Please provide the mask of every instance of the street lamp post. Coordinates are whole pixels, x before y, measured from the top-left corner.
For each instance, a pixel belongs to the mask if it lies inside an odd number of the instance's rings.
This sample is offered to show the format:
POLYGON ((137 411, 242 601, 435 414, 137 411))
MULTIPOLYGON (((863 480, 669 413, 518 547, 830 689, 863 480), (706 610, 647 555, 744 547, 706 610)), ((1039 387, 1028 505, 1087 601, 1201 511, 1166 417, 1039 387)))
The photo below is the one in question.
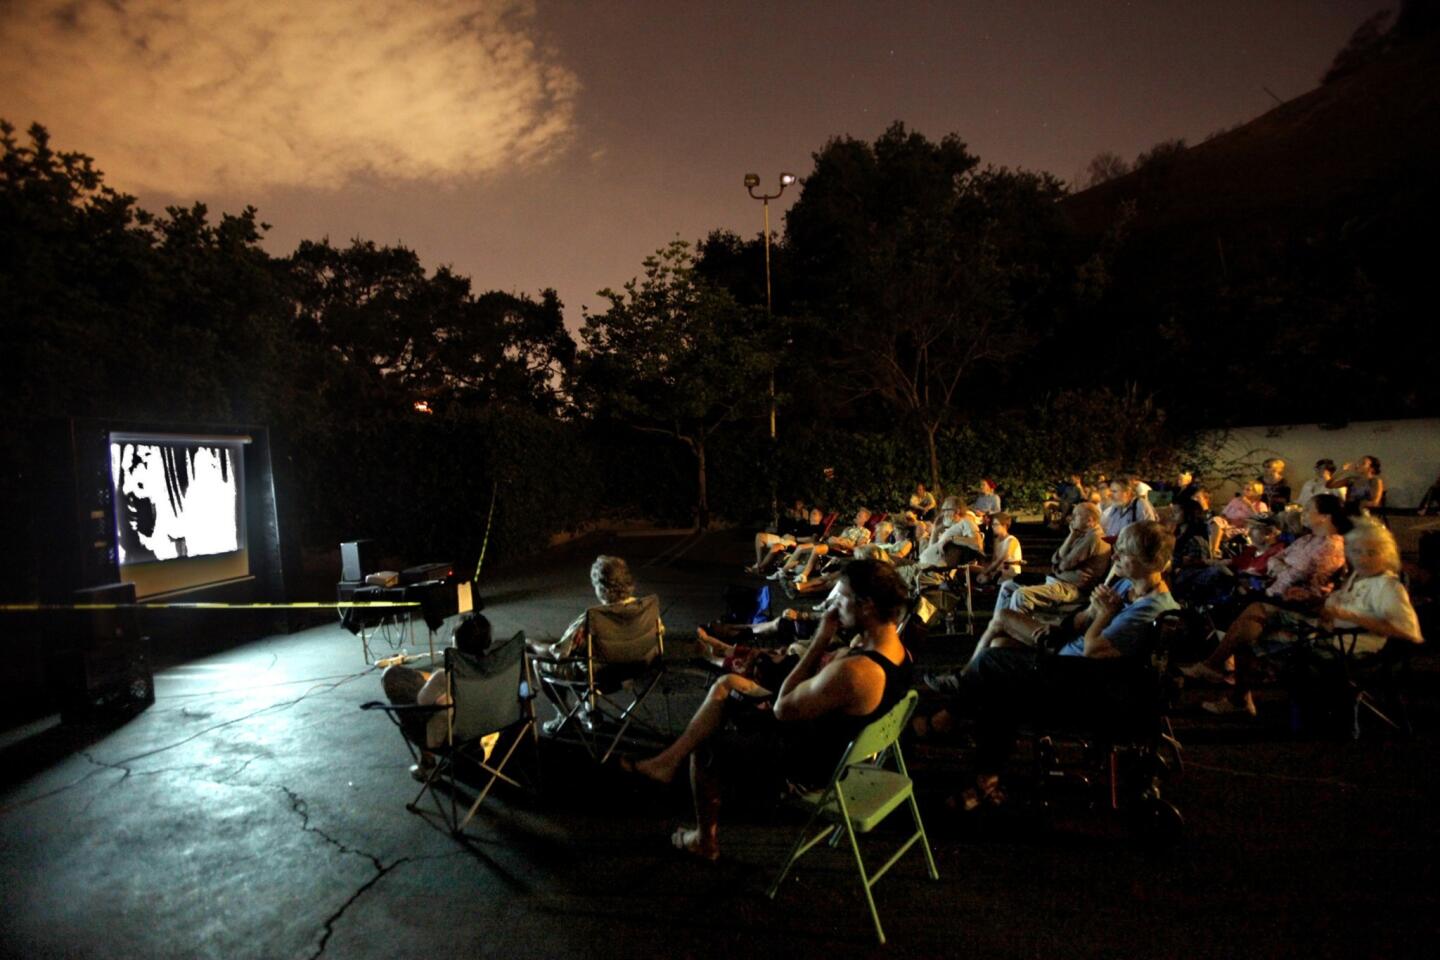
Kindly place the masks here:
MULTIPOLYGON (((782 172, 779 177, 779 188, 775 194, 755 193, 761 178, 755 173, 746 173, 744 183, 751 197, 762 201, 764 221, 763 237, 765 273, 766 317, 768 327, 772 316, 772 291, 771 274, 769 201, 782 195, 786 187, 795 182, 797 178, 791 173, 782 172)), ((776 391, 774 368, 773 363, 769 378, 769 434, 771 442, 771 462, 772 478, 775 465, 775 454, 777 414, 776 391)), ((772 524, 778 528, 778 494, 772 479, 772 524)))

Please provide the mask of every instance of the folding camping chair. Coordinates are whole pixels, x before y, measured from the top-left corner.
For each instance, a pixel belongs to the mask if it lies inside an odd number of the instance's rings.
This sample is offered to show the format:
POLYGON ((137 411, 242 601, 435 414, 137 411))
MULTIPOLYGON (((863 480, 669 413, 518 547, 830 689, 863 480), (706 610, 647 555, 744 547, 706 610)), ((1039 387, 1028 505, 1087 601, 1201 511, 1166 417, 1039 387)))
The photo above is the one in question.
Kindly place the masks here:
POLYGON ((1295 644, 1283 671, 1288 674, 1292 699, 1311 709, 1337 708, 1346 733, 1357 742, 1362 736, 1362 720, 1377 720, 1394 733, 1409 737, 1413 732, 1406 695, 1412 679, 1412 661, 1420 646, 1402 638, 1389 638, 1379 650, 1365 655, 1359 648, 1362 631, 1357 628, 1327 629, 1317 627, 1302 634, 1301 643, 1295 644))
POLYGON ((552 738, 581 744, 594 760, 604 764, 622 742, 634 742, 626 737, 633 729, 649 734, 649 738, 662 743, 666 735, 637 717, 637 712, 665 673, 663 634, 657 595, 650 595, 640 599, 590 608, 586 613, 584 651, 567 658, 533 657, 533 661, 548 668, 539 670, 537 679, 551 690, 553 700, 564 709, 562 720, 552 738), (632 701, 625 706, 614 698, 623 690, 630 690, 632 701), (606 742, 605 736, 612 727, 615 731, 606 742))
POLYGON ((897 739, 908 726, 919 696, 913 689, 887 714, 868 725, 849 746, 826 787, 800 798, 812 811, 779 875, 766 893, 772 900, 795 862, 813 847, 829 838, 832 846, 838 845, 840 827, 848 838, 879 942, 885 944, 885 935, 870 889, 917 841, 922 847, 930 879, 940 879, 925 832, 911 782, 897 739), (868 833, 903 804, 907 804, 916 829, 873 876, 867 874, 855 833, 868 833), (816 835, 806 838, 818 817, 833 821, 816 835), (886 757, 893 758, 895 770, 884 768, 886 757))
POLYGON ((462 833, 498 780, 518 787, 520 783, 504 771, 520 742, 535 735, 534 691, 527 655, 524 631, 478 656, 467 655, 452 647, 444 651, 447 687, 450 701, 448 705, 397 705, 373 701, 362 705, 362 710, 381 709, 394 721, 412 755, 419 764, 423 742, 415 743, 417 731, 405 729, 407 719, 426 719, 443 710, 447 716, 446 743, 430 749, 437 761, 407 809, 418 814, 420 798, 429 792, 439 814, 456 836, 462 833), (458 817, 457 786, 459 766, 468 760, 489 776, 462 820, 458 817), (449 788, 449 814, 435 789, 444 782, 449 788), (496 733, 502 734, 487 757, 483 740, 496 733), (507 746, 503 733, 514 731, 507 746), (504 746, 498 762, 493 761, 504 746))

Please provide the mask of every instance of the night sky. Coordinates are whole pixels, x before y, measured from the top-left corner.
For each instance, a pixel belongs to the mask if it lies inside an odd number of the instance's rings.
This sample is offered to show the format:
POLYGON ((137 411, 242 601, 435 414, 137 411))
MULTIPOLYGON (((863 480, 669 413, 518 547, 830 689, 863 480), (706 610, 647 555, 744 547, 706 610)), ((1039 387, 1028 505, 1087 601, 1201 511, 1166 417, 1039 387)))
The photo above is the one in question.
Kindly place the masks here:
MULTIPOLYGON (((1381 0, 1296 0, 1292 2, 725 2, 510 2, 506 0, 131 0, 127 3, 0 0, 0 115, 22 128, 35 120, 48 126, 58 147, 91 153, 113 186, 136 194, 147 208, 202 200, 218 211, 255 204, 273 228, 266 246, 283 256, 301 239, 360 237, 412 246, 430 269, 444 263, 473 278, 477 290, 559 291, 573 325, 601 286, 617 286, 638 272, 641 258, 676 235, 692 241, 715 227, 757 234, 762 212, 741 184, 751 170, 772 186, 782 169, 805 175, 813 152, 835 134, 872 139, 896 118, 933 138, 957 132, 985 163, 1043 170, 1074 181, 1097 152, 1111 150, 1128 160, 1160 140, 1182 136, 1190 142, 1256 117, 1276 104, 1312 89, 1338 49, 1381 0)), ((776 230, 795 187, 772 210, 776 230)))

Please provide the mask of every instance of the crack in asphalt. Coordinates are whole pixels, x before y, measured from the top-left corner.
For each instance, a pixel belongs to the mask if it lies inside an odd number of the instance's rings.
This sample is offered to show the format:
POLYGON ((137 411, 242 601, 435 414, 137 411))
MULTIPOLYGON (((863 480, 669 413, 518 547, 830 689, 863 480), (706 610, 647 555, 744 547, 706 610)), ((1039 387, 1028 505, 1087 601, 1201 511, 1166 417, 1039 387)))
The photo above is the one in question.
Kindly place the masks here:
POLYGON ((322 936, 315 952, 310 955, 310 960, 316 960, 324 953, 333 934, 335 925, 349 908, 367 891, 378 883, 386 874, 403 864, 409 862, 409 858, 402 857, 388 865, 382 866, 376 860, 377 868, 376 874, 359 887, 341 906, 324 921, 322 936))
POLYGON ((289 799, 292 811, 301 817, 301 830, 315 834, 344 853, 367 858, 378 871, 388 870, 378 857, 350 847, 317 827, 311 826, 308 810, 308 803, 303 797, 287 786, 282 784, 277 786, 289 799))
POLYGON ((113 763, 97 759, 89 750, 79 750, 79 755, 94 765, 104 768, 123 771, 124 775, 117 783, 122 782, 130 777, 133 771, 122 762, 118 763, 113 763))
POLYGON ((323 922, 323 931, 318 945, 310 960, 315 960, 324 953, 335 930, 335 926, 350 907, 385 876, 399 866, 417 859, 434 859, 434 857, 415 858, 411 857, 401 857, 387 864, 374 855, 351 847, 310 823, 307 800, 287 786, 282 784, 277 786, 288 797, 292 811, 300 817, 302 831, 312 833, 344 854, 359 856, 369 861, 375 870, 375 874, 354 891, 349 898, 323 922))

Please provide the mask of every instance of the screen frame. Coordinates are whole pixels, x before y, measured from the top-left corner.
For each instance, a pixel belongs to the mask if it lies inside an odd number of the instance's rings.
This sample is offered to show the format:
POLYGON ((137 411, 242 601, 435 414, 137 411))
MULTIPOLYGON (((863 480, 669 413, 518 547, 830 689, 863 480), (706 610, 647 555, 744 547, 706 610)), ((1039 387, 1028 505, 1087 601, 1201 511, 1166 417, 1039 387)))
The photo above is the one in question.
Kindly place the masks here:
POLYGON ((121 581, 135 584, 137 598, 156 598, 247 579, 252 576, 249 548, 245 450, 254 440, 246 433, 191 433, 137 430, 111 430, 106 432, 105 461, 109 478, 115 550, 114 560, 121 581), (236 494, 236 549, 222 553, 152 560, 120 561, 123 516, 115 483, 113 446, 125 443, 182 446, 221 446, 234 448, 233 472, 236 494))

